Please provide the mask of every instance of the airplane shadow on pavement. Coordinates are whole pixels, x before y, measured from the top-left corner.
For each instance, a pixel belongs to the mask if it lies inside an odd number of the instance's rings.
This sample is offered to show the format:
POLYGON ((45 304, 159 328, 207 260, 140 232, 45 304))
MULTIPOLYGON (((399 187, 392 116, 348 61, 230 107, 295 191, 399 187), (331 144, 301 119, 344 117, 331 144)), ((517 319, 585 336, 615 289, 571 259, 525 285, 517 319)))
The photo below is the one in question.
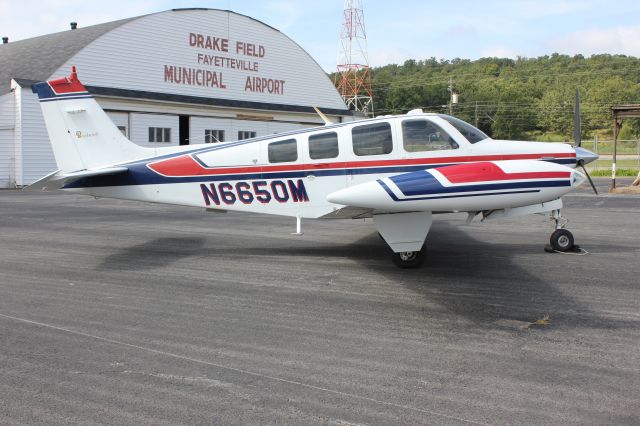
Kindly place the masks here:
POLYGON ((580 284, 580 272, 567 270, 564 256, 544 253, 540 244, 524 244, 492 243, 475 239, 463 229, 441 222, 431 229, 427 242, 427 257, 423 266, 417 269, 397 269, 390 260, 391 252, 375 231, 360 240, 345 244, 314 243, 308 240, 261 240, 262 246, 229 247, 222 242, 213 247, 209 244, 215 236, 204 237, 158 238, 142 244, 122 249, 104 259, 98 270, 146 270, 169 265, 189 256, 229 262, 250 262, 257 257, 281 258, 288 262, 313 262, 315 258, 347 258, 359 263, 362 267, 381 275, 394 285, 402 286, 443 307, 449 312, 479 324, 507 324, 507 327, 517 328, 549 315, 554 327, 580 327, 611 328, 637 326, 601 317, 560 288, 580 284))
POLYGON ((205 243, 206 239, 202 237, 178 237, 176 238, 157 238, 138 245, 133 246, 122 249, 106 257, 97 269, 100 270, 147 270, 166 266, 176 262, 183 258, 196 255, 201 254, 205 243))

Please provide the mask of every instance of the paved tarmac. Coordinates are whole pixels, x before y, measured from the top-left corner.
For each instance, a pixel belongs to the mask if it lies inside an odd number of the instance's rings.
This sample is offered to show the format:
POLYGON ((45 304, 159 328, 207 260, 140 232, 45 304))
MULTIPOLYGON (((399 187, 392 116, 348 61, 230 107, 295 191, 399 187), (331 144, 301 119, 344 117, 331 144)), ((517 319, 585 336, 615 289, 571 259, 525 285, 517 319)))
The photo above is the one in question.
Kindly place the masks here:
POLYGON ((242 214, 216 214, 194 209, 48 193, 0 190, 0 424, 382 424, 640 424, 640 197, 579 194, 565 198, 565 212, 578 243, 591 253, 583 256, 544 253, 553 226, 542 215, 464 226, 465 215, 437 216, 428 239, 428 260, 420 270, 399 270, 392 264, 388 247, 379 239, 370 221, 304 221, 304 237, 292 236, 294 219, 242 214))

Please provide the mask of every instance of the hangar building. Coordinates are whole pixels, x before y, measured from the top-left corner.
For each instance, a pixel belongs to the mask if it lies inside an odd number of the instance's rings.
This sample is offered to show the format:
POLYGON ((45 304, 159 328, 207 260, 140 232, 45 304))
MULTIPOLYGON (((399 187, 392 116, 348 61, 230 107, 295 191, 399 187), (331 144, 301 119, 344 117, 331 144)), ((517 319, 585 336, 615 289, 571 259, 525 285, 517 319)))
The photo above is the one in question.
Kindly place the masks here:
POLYGON ((352 119, 350 112, 325 72, 301 47, 281 32, 255 19, 229 11, 212 9, 175 9, 168 11, 75 29, 75 24, 67 31, 14 42, 3 41, 0 47, 0 187, 24 186, 31 183, 56 169, 37 97, 30 89, 33 82, 69 75, 72 65, 76 65, 81 80, 124 134, 134 142, 143 146, 199 144, 242 139, 323 124, 312 107, 317 106, 335 122, 352 119))

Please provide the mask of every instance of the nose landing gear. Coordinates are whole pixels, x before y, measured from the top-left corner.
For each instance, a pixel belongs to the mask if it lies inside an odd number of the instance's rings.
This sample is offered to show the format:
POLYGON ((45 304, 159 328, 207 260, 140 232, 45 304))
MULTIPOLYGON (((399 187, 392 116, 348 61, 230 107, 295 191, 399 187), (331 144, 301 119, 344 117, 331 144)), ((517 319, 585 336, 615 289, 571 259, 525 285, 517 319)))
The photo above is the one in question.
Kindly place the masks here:
POLYGON ((552 211, 551 218, 555 223, 555 229, 550 238, 550 246, 546 246, 545 250, 549 252, 559 251, 558 252, 580 251, 579 246, 575 245, 573 234, 568 230, 564 228, 569 221, 561 215, 560 209, 552 211))

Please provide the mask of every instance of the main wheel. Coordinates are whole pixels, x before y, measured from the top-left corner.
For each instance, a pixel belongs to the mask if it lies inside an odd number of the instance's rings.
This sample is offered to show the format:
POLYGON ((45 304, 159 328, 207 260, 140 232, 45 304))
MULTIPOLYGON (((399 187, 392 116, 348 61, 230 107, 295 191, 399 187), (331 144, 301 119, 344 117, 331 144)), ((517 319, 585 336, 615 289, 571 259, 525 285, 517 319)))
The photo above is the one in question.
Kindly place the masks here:
POLYGON ((571 232, 565 229, 558 229, 553 232, 550 238, 550 243, 553 249, 558 251, 565 252, 570 250, 574 245, 574 238, 571 232))
POLYGON ((393 253, 392 259, 395 265, 401 268, 416 268, 420 266, 424 262, 425 258, 426 250, 424 246, 423 246, 420 251, 404 252, 393 253))

